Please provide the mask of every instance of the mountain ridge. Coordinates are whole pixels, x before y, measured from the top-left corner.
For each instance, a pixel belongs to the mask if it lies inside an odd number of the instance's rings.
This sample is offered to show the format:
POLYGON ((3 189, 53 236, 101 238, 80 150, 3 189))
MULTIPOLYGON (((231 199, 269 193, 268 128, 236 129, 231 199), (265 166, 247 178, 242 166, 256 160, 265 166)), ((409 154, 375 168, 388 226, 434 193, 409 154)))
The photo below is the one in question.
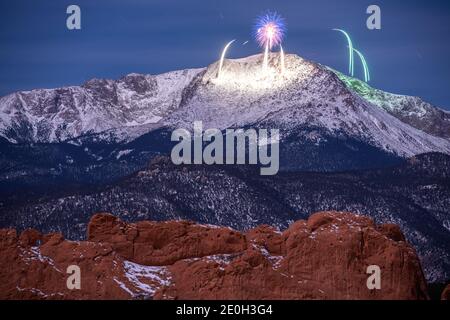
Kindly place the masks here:
MULTIPOLYGON (((403 113, 401 118, 394 108, 371 108, 372 102, 355 90, 356 97, 346 92, 348 84, 342 76, 333 79, 334 73, 327 68, 291 54, 286 55, 286 72, 278 75, 279 57, 271 53, 270 60, 272 67, 268 74, 261 74, 261 55, 225 60, 221 77, 217 79, 218 61, 205 68, 180 70, 153 76, 133 73, 116 80, 93 79, 80 86, 13 93, 0 99, 1 115, 0 134, 11 142, 46 142, 81 141, 80 137, 95 133, 97 141, 130 141, 145 133, 161 127, 179 127, 190 123, 194 120, 202 120, 206 126, 223 128, 260 123, 269 123, 288 128, 294 123, 282 119, 287 117, 305 123, 318 125, 333 134, 342 130, 348 134, 377 147, 404 157, 426 152, 436 151, 450 153, 450 141, 441 138, 436 130, 415 131, 407 122, 403 113), (385 113, 395 116, 391 120, 385 113), (436 135, 422 134, 427 131, 436 135)), ((428 105, 428 109, 440 112, 438 108, 428 105)), ((444 127, 444 137, 448 138, 444 127)))
POLYGON ((420 130, 436 136, 448 139, 450 138, 450 112, 446 110, 436 107, 418 97, 395 94, 372 88, 366 83, 355 78, 351 78, 335 70, 329 69, 337 74, 340 79, 352 90, 363 98, 385 110, 404 122, 420 130))

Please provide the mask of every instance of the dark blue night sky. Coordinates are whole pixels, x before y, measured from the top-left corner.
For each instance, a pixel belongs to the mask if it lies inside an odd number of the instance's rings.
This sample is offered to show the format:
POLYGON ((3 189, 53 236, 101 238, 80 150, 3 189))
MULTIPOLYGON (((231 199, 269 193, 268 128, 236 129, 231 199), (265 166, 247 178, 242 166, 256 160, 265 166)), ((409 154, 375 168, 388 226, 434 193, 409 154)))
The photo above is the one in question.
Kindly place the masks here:
POLYGON ((401 0, 374 1, 358 0, 339 1, 323 0, 256 0, 252 1, 184 0, 70 0, 13 0, 0 2, 0 96, 18 90, 80 84, 91 78, 117 78, 132 72, 155 74, 171 70, 205 66, 217 60, 224 44, 235 37, 241 42, 231 48, 229 57, 235 58, 257 53, 259 49, 252 38, 252 26, 256 17, 265 10, 275 10, 284 17, 288 25, 287 37, 284 42, 284 50, 343 71, 347 70, 346 44, 343 37, 330 28, 342 28, 350 32, 357 47, 365 53, 372 73, 372 86, 391 92, 419 96, 440 107, 450 109, 450 1, 414 0, 407 1, 401 0), (82 12, 82 31, 69 31, 66 27, 66 7, 71 4, 80 5, 82 12), (366 28, 366 7, 371 4, 380 5, 382 12, 382 30, 371 31, 366 28), (246 46, 239 45, 246 40, 251 40, 246 46))

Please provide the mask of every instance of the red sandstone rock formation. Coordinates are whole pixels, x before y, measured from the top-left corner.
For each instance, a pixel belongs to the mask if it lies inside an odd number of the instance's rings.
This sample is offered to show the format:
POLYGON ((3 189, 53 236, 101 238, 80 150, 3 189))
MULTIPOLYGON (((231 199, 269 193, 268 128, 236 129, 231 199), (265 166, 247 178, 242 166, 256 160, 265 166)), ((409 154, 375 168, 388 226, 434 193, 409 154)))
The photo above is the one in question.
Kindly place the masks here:
POLYGON ((448 284, 444 289, 441 295, 441 300, 446 300, 446 301, 450 300, 450 284, 448 284))
POLYGON ((262 226, 244 233, 221 227, 203 225, 182 221, 125 223, 110 214, 98 214, 92 217, 88 229, 88 240, 79 242, 64 240, 61 234, 43 235, 34 230, 26 230, 18 237, 14 229, 0 229, 0 298, 5 299, 233 299, 428 299, 426 285, 419 261, 413 248, 407 243, 398 227, 390 224, 376 226, 370 218, 340 212, 324 212, 314 214, 306 221, 297 221, 282 233, 268 226, 262 226), (66 285, 67 275, 66 270, 69 265, 79 265, 81 272, 81 290, 69 290, 66 285), (381 269, 381 289, 368 290, 366 283, 368 276, 366 270, 369 265, 378 265, 381 269))

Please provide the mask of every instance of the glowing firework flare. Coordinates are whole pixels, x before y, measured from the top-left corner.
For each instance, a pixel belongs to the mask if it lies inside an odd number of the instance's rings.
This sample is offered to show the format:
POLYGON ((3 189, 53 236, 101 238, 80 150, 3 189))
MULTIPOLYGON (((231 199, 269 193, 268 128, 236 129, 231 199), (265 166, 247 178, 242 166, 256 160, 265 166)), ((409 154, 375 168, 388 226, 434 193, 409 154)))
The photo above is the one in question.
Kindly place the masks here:
POLYGON ((349 74, 352 76, 354 76, 354 58, 353 51, 354 53, 353 46, 353 45, 350 37, 348 33, 345 31, 341 29, 334 29, 332 30, 337 31, 343 33, 346 38, 348 43, 349 53, 349 74))
POLYGON ((275 46, 281 45, 284 36, 286 31, 286 28, 284 20, 280 15, 275 12, 267 12, 267 13, 258 18, 255 27, 255 36, 256 40, 261 47, 265 48, 264 51, 263 70, 267 70, 268 64, 268 55, 270 50, 275 46))
POLYGON ((364 56, 361 52, 356 49, 353 48, 354 51, 359 57, 363 66, 364 72, 365 83, 370 81, 370 74, 368 66, 366 60, 364 56))
POLYGON ((283 49, 280 43, 280 57, 281 71, 282 75, 285 71, 285 58, 283 49))
POLYGON ((233 42, 235 42, 235 38, 234 40, 230 41, 225 47, 222 52, 220 60, 219 67, 218 71, 217 78, 219 78, 221 73, 225 56, 228 49, 233 42))
POLYGON ((275 12, 267 12, 267 13, 258 18, 255 27, 255 34, 256 40, 261 47, 268 47, 268 50, 270 50, 275 46, 280 45, 286 32, 286 28, 284 20, 280 15, 275 12))

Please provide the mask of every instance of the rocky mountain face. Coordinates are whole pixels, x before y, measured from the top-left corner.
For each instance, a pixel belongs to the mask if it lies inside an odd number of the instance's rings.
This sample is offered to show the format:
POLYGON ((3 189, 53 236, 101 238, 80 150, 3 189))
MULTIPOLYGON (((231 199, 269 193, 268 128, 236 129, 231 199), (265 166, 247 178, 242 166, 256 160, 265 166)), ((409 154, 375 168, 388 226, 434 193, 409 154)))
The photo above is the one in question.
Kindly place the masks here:
POLYGON ((117 80, 91 80, 81 86, 19 92, 0 98, 0 192, 4 198, 15 196, 16 190, 33 194, 42 190, 59 190, 69 187, 85 186, 109 183, 145 167, 149 160, 160 154, 169 154, 171 147, 170 134, 174 128, 184 127, 192 131, 192 120, 202 120, 205 128, 214 127, 221 129, 237 127, 278 128, 281 134, 280 155, 280 171, 340 171, 386 167, 400 163, 404 157, 431 151, 448 153, 450 149, 448 113, 411 97, 397 96, 373 89, 355 79, 350 79, 328 68, 293 55, 286 55, 286 72, 281 75, 278 71, 279 57, 273 53, 270 63, 273 69, 267 74, 261 74, 261 55, 235 60, 226 60, 221 77, 217 79, 218 63, 214 63, 207 68, 176 71, 156 76, 131 74, 117 80))
POLYGON ((282 141, 300 129, 306 127, 323 129, 329 135, 322 137, 320 130, 311 140, 320 145, 321 140, 326 141, 329 136, 355 138, 379 149, 402 156, 409 156, 430 151, 449 152, 450 141, 429 135, 406 124, 392 116, 379 107, 367 102, 351 91, 335 74, 326 68, 293 55, 286 56, 286 71, 281 75, 277 72, 279 57, 273 54, 271 58, 272 71, 268 75, 261 73, 262 55, 258 55, 247 58, 227 61, 220 78, 217 78, 217 64, 210 65, 203 74, 199 74, 187 90, 190 94, 182 102, 181 106, 167 118, 166 123, 178 127, 191 128, 194 120, 202 120, 205 127, 221 128, 242 127, 249 125, 268 128, 280 128, 282 141))
POLYGON ((133 138, 149 131, 169 112, 178 106, 182 98, 183 88, 188 85, 200 70, 183 70, 155 76, 135 74, 130 74, 118 80, 93 79, 80 86, 67 87, 55 89, 40 89, 24 92, 13 93, 0 99, 0 128, 1 136, 13 143, 49 143, 60 142, 93 134, 99 134, 97 138, 103 142, 108 142, 133 138))
POLYGON ((309 219, 295 222, 282 232, 268 226, 260 226, 245 233, 230 229, 181 221, 157 222, 143 221, 128 225, 110 214, 97 214, 90 221, 87 241, 76 242, 64 240, 61 234, 42 234, 35 230, 27 230, 18 235, 14 229, 0 229, 0 298, 5 299, 428 299, 427 288, 418 257, 412 247, 406 242, 398 226, 390 224, 377 225, 369 218, 341 212, 324 212, 312 215, 309 219), (69 290, 66 285, 68 275, 65 271, 69 265, 77 265, 80 269, 81 290, 69 290), (369 265, 379 265, 381 272, 381 289, 369 290, 366 283, 369 276, 366 272, 369 265))
MULTIPOLYGON (((279 74, 279 56, 273 53, 270 59, 271 70, 266 73, 261 72, 262 55, 258 55, 242 59, 225 61, 224 68, 219 79, 217 62, 204 69, 177 71, 155 76, 131 74, 115 81, 94 79, 79 87, 70 87, 55 89, 42 89, 25 92, 18 92, 2 98, 0 102, 1 117, 0 134, 9 141, 18 143, 41 142, 61 142, 95 133, 100 135, 96 138, 107 141, 115 131, 117 141, 129 140, 160 126, 191 128, 193 121, 202 120, 206 127, 215 128, 243 127, 261 122, 265 124, 271 123, 285 130, 285 135, 289 135, 289 130, 306 124, 323 128, 333 134, 342 133, 359 139, 372 145, 403 156, 432 151, 450 152, 450 142, 437 138, 442 136, 448 138, 448 114, 428 104, 419 103, 417 99, 392 95, 364 87, 356 80, 336 76, 330 69, 293 55, 286 55, 286 72, 279 74), (421 116, 430 116, 433 112, 437 115, 429 121, 439 118, 440 124, 434 133, 437 137, 415 130, 403 122, 409 113, 411 118, 407 123, 416 123, 421 116), (385 110, 398 117, 401 121, 387 114, 385 110), (345 83, 352 85, 349 90, 345 83)), ((426 126, 422 125, 420 129, 427 132, 426 126)))
POLYGON ((447 211, 450 206, 450 156, 442 154, 426 154, 411 158, 403 164, 391 168, 339 173, 297 172, 280 173, 275 176, 259 176, 257 167, 237 166, 173 165, 168 157, 158 157, 144 170, 105 187, 83 188, 51 192, 33 199, 27 197, 14 199, 9 205, 5 199, 0 211, 0 225, 14 227, 20 230, 33 227, 45 232, 62 232, 70 239, 83 239, 91 216, 95 212, 111 212, 127 221, 148 220, 192 220, 202 223, 226 226, 241 230, 247 230, 264 223, 284 229, 294 221, 307 218, 312 212, 327 210, 337 210, 354 212, 370 216, 378 223, 396 223, 402 228, 409 242, 414 245, 422 261, 427 279, 434 282, 445 281, 450 277, 450 219, 447 211))
POLYGON ((450 112, 437 108, 418 97, 405 96, 386 92, 371 87, 366 83, 357 79, 348 77, 334 70, 333 70, 338 76, 348 87, 351 90, 369 102, 383 109, 403 122, 415 128, 435 136, 450 139, 450 112))

